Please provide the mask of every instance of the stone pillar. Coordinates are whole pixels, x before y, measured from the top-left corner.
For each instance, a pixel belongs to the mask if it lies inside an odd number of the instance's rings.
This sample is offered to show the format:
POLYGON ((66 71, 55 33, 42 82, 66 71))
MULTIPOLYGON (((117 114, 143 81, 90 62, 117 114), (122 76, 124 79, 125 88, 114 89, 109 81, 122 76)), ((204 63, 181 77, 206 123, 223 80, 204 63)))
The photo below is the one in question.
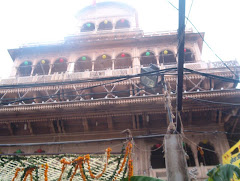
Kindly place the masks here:
POLYGON ((115 59, 112 59, 112 70, 115 70, 115 59))
POLYGON ((95 61, 92 61, 92 71, 94 71, 94 65, 95 61))
POLYGON ((34 60, 31 66, 32 66, 32 68, 30 76, 32 76, 37 64, 36 60, 35 62, 34 60))
POLYGON ((159 67, 159 62, 158 49, 156 48, 154 48, 154 51, 157 62, 156 62, 159 67))
POLYGON ((141 65, 140 64, 140 53, 138 49, 136 48, 134 48, 132 52, 133 58, 132 66, 133 68, 133 74, 135 74, 140 73, 140 69, 141 65))
POLYGON ((15 64, 14 66, 13 64, 12 69, 10 76, 12 77, 16 77, 18 72, 18 68, 15 64))
POLYGON ((194 43, 194 46, 192 47, 194 47, 192 51, 194 52, 192 52, 195 58, 195 60, 196 62, 201 61, 201 54, 200 49, 197 43, 194 43))
POLYGON ((112 23, 113 28, 112 31, 114 32, 115 31, 115 27, 116 25, 115 18, 112 23))
POLYGON ((98 31, 98 27, 99 23, 98 21, 95 21, 95 28, 94 32, 96 33, 98 31))
POLYGON ((50 75, 52 70, 53 64, 50 64, 49 66, 49 70, 48 75, 50 75))
POLYGON ((67 72, 69 73, 73 73, 74 71, 74 66, 77 58, 76 55, 73 55, 68 58, 68 63, 67 72))
POLYGON ((19 76, 18 75, 18 69, 20 65, 21 64, 17 63, 21 61, 17 58, 13 64, 12 70, 10 76, 15 77, 19 76))
POLYGON ((115 68, 115 61, 116 57, 115 52, 114 50, 112 53, 112 70, 116 69, 115 68))
POLYGON ((94 71, 94 65, 96 61, 96 53, 93 53, 92 56, 92 71, 94 71))

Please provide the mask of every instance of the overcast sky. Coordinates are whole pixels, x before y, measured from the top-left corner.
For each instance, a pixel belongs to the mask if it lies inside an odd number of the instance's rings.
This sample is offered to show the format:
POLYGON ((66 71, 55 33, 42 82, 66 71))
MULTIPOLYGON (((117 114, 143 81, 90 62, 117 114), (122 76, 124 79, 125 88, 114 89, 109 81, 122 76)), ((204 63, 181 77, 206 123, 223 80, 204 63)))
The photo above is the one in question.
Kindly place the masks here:
MULTIPOLYGON (((0 57, 1 61, 0 72, 0 77, 6 78, 11 71, 12 61, 6 49, 12 48, 16 48, 24 44, 34 42, 44 42, 60 40, 65 36, 72 33, 75 29, 75 16, 78 11, 86 6, 91 5, 94 0, 10 0, 0 1, 0 57)), ((240 0, 193 0, 193 4, 189 18, 199 31, 205 32, 205 39, 215 52, 225 61, 235 59, 240 60, 239 41, 240 43, 240 22, 239 24, 240 15, 239 10, 240 4, 240 0)), ((146 32, 173 30, 177 30, 178 26, 178 12, 169 4, 167 0, 111 0, 124 2, 136 8, 139 14, 139 23, 141 28, 146 32)), ((204 44, 202 59, 208 61, 218 61, 213 53, 204 44)), ((186 0, 186 15, 188 15, 189 10, 192 0, 186 0)), ((178 0, 168 0, 173 4, 178 6, 178 0)), ((191 28, 191 24, 187 22, 187 28, 191 28)), ((97 2, 103 2, 103 0, 97 0, 97 2)))

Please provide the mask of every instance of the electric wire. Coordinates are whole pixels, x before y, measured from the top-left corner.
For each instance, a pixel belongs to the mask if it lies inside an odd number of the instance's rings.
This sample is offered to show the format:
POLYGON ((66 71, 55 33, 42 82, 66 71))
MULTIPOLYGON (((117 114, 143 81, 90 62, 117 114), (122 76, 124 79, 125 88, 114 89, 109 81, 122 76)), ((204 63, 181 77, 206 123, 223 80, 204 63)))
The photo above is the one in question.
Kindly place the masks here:
MULTIPOLYGON (((118 79, 115 81, 103 83, 96 85, 79 89, 77 91, 89 89, 105 85, 112 84, 124 81, 132 78, 139 77, 145 75, 157 75, 161 74, 163 75, 168 72, 175 71, 176 71, 177 68, 168 68, 170 69, 165 69, 149 72, 132 75, 123 76, 111 77, 95 79, 80 80, 76 81, 65 82, 64 83, 68 84, 86 83, 90 82, 94 82, 111 80, 118 79)), ((205 73, 185 68, 183 69, 188 73, 193 73, 210 78, 218 79, 223 81, 230 82, 239 82, 238 80, 230 78, 219 76, 212 74, 205 73)), ((51 98, 59 96, 56 94, 58 93, 47 96, 40 96, 28 98, 19 99, 19 98, 12 102, 4 103, 7 104, 16 102, 27 101, 25 100, 44 98, 51 98)), ((16 85, 22 87, 29 86, 31 87, 37 84, 26 84, 22 85, 16 85)), ((56 83, 50 83, 51 86, 52 85, 62 85, 63 83, 64 82, 54 82, 56 83)), ((76 90, 72 91, 68 91, 60 94, 62 94, 63 95, 68 93, 75 92, 76 90)), ((46 83, 37 85, 38 86, 45 86, 50 85, 46 83)), ((97 94, 99 93, 95 93, 91 94, 91 93, 87 95, 92 95, 97 94)), ((5 99, 6 98, 2 98, 1 101, 5 99)), ((11 88, 9 87, 7 86, 7 88, 11 88)), ((78 95, 74 95, 72 96, 76 96, 78 95)), ((5 87, 6 89, 6 86, 2 86, 5 87)), ((1 85, 0 88, 2 87, 1 85)), ((103 92, 106 93, 108 92, 103 92)))
POLYGON ((145 75, 153 75, 155 74, 168 72, 176 70, 176 68, 169 68, 165 69, 159 70, 154 71, 141 73, 132 75, 117 76, 107 77, 91 79, 86 79, 73 81, 55 82, 42 83, 34 84, 27 84, 9 85, 1 85, 0 88, 5 89, 20 88, 33 87, 46 86, 63 85, 76 84, 81 83, 85 83, 101 81, 106 81, 120 79, 127 79, 125 80, 132 78, 139 77, 145 75))
MULTIPOLYGON (((77 90, 64 92, 63 94, 65 94, 82 90, 90 89, 93 88, 105 85, 112 84, 126 80, 130 79, 132 77, 138 77, 143 75, 147 75, 150 74, 151 76, 157 74, 155 75, 161 74, 165 72, 169 72, 176 69, 174 68, 169 68, 171 69, 167 69, 156 71, 148 72, 135 75, 131 76, 129 76, 130 78, 127 77, 116 81, 111 82, 103 83, 93 86, 82 88, 77 90)), ((56 97, 58 96, 56 92, 55 94, 54 94, 50 96, 42 96, 27 98, 22 99, 18 99, 12 102, 9 102, 10 104, 15 102, 19 102, 33 99, 42 98, 51 98, 56 97)), ((88 95, 105 94, 109 92, 103 92, 101 93, 93 93, 85 94, 85 96, 88 95)), ((126 90, 124 91, 115 91, 115 93, 120 92, 124 92, 129 91, 131 90, 126 90)), ((1 101, 6 100, 8 99, 2 98, 1 101)), ((143 90, 149 89, 151 88, 146 88, 143 90)), ((71 95, 66 95, 69 96, 73 96, 71 95)), ((72 95, 75 96, 79 96, 77 95, 72 95)), ((101 81, 101 79, 98 80, 101 81)), ((84 94, 80 95, 83 96, 83 95, 84 94)))
POLYGON ((189 99, 190 99, 203 102, 207 103, 216 104, 230 105, 235 106, 240 106, 240 104, 236 103, 222 102, 213 101, 202 99, 187 97, 187 96, 184 98, 189 99))
MULTIPOLYGON (((80 89, 77 89, 73 91, 69 91, 61 93, 59 93, 57 90, 56 93, 50 95, 42 96, 30 97, 18 99, 12 98, 2 98, 1 100, 1 104, 13 104, 13 103, 25 101, 37 99, 43 99, 47 98, 51 99, 53 98, 57 98, 61 95, 58 95, 61 94, 63 96, 67 96, 67 98, 75 97, 75 98, 79 97, 80 98, 86 96, 103 95, 109 95, 109 93, 109 92, 106 91, 103 92, 89 93, 79 95, 75 94, 67 94, 70 93, 82 90, 90 89, 96 87, 98 87, 98 85, 90 87, 88 87, 80 89), (6 102, 7 101, 9 102, 6 102)), ((128 90, 115 91, 111 91, 110 93, 113 93, 113 94, 118 93, 127 93, 131 91, 130 89, 126 89, 128 90)), ((151 90, 151 88, 144 87, 146 88, 137 88, 138 91, 144 91, 151 90)), ((185 99, 195 99, 193 98, 192 98, 185 96, 185 99)), ((151 92, 150 95, 153 95, 151 92)), ((231 103, 228 104, 232 105, 231 103)), ((148 92, 145 93, 148 94, 148 92)), ((119 98, 117 97, 116 97, 114 98, 119 98)), ((101 85, 100 85, 99 86, 103 86, 101 85)), ((122 98, 125 96, 121 97, 122 98)), ((127 97, 129 97, 128 95, 127 97)), ((65 97, 64 99, 66 99, 65 97)), ((201 100, 200 98, 199 100, 201 100)))
POLYGON ((184 132, 194 133, 209 134, 231 134, 240 135, 240 133, 232 133, 224 131, 217 131, 219 130, 213 131, 202 131, 188 130, 184 130, 184 132))
MULTIPOLYGON (((148 74, 148 72, 145 73, 133 75, 117 76, 116 76, 105 78, 107 77, 103 78, 82 80, 74 81, 55 82, 51 82, 45 83, 44 84, 44 85, 48 86, 55 85, 61 85, 70 84, 83 83, 96 81, 100 80, 102 81, 106 80, 110 80, 124 78, 128 78, 137 77, 144 74, 148 74)), ((5 88, 5 89, 9 88, 22 87, 32 87, 43 86, 43 84, 44 83, 37 83, 39 84, 34 83, 36 84, 27 84, 9 85, 0 85, 0 88, 5 88)), ((193 73, 197 73, 202 75, 204 76, 208 76, 214 78, 220 78, 220 76, 216 76, 212 74, 205 73, 193 70, 185 68, 184 69, 186 70, 193 73)), ((222 77, 223 79, 221 80, 224 80, 237 83, 240 81, 236 79, 234 79, 224 77, 222 77)), ((171 68, 159 70, 159 72, 163 71, 177 70, 176 66, 175 68, 171 68)), ((154 72, 150 72, 150 74, 152 73, 154 72)))
POLYGON ((133 144, 137 149, 142 151, 145 152, 149 152, 149 151, 153 152, 158 150, 162 148, 163 146, 163 144, 161 144, 161 146, 155 149, 150 150, 144 149, 139 148, 134 141, 133 144))
MULTIPOLYGON (((237 77, 239 76, 235 73, 235 72, 231 70, 229 66, 216 54, 210 46, 205 40, 194 24, 191 22, 189 18, 185 16, 185 17, 190 24, 192 25, 199 35, 203 41, 211 51, 224 65, 231 73, 237 77)), ((177 10, 179 11, 179 9, 169 1, 167 0, 169 4, 177 10)))
POLYGON ((179 134, 182 135, 180 136, 187 140, 192 144, 203 149, 204 150, 212 152, 217 154, 217 152, 213 150, 202 147, 201 147, 197 144, 188 138, 183 134, 179 134))
MULTIPOLYGON (((213 107, 211 106, 205 102, 203 102, 192 99, 191 100, 201 104, 210 108, 213 107)), ((234 115, 231 113, 221 110, 224 114, 231 115, 235 117, 240 117, 240 115, 234 115)))
MULTIPOLYGON (((58 98, 59 95, 56 92, 56 94, 44 96, 40 96, 34 97, 24 98, 16 100, 14 99, 16 98, 8 98, 2 99, 2 102, 3 103, 7 104, 4 102, 3 101, 5 101, 7 100, 11 102, 8 102, 7 103, 11 103, 10 104, 18 102, 26 101, 35 99, 54 98, 58 98), (10 100, 14 100, 12 101, 10 100)), ((106 92, 87 93, 87 94, 76 95, 74 94, 68 95, 70 94, 65 95, 69 98, 72 97, 77 97, 81 98, 79 97, 99 95, 103 95, 107 94, 108 96, 108 92, 104 91, 106 92)), ((109 93, 127 93, 131 91, 130 89, 126 89, 128 90, 116 91, 112 91, 109 93)), ((149 90, 152 88, 142 88, 137 90, 141 91, 139 90, 144 90, 149 89, 149 90)), ((61 95, 65 94, 68 92, 64 93, 66 92, 62 93, 61 94, 61 95)), ((104 99, 106 98, 105 96, 104 99)))
POLYGON ((217 55, 219 54, 216 54, 212 48, 210 46, 205 40, 201 34, 192 22, 188 19, 187 19, 189 22, 194 28, 200 36, 203 41, 212 52, 224 65, 231 73, 234 73, 232 74, 236 76, 237 79, 238 76, 234 71, 230 69, 230 67, 217 55))
MULTIPOLYGON (((192 0, 189 10, 188 14, 187 19, 189 19, 192 8, 194 0, 192 0)), ((189 21, 186 21, 185 26, 186 27, 188 22, 189 21)))
POLYGON ((192 73, 198 74, 209 78, 213 78, 222 80, 228 82, 239 83, 240 81, 240 80, 239 80, 232 78, 225 77, 219 76, 212 74, 201 72, 194 70, 186 68, 183 69, 186 71, 192 73))
MULTIPOLYGON (((22 146, 32 146, 49 145, 55 145, 72 144, 89 143, 102 142, 119 141, 123 140, 127 140, 129 138, 127 137, 121 137, 117 138, 113 138, 99 139, 89 140, 71 141, 67 141, 51 142, 47 142, 29 143, 14 143, 4 144, 0 144, 0 147, 5 147, 22 146)), ((166 135, 164 134, 158 134, 156 135, 147 135, 133 136, 133 139, 139 139, 152 138, 163 137, 166 135)))

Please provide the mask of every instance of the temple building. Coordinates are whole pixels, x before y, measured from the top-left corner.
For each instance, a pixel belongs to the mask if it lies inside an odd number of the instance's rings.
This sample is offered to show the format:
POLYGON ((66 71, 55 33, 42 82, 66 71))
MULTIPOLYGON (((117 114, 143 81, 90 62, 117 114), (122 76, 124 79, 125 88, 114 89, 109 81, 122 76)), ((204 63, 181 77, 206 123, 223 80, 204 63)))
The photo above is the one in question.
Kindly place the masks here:
MULTIPOLYGON (((139 27, 137 11, 128 5, 120 2, 102 2, 93 6, 89 6, 79 11, 77 15, 78 24, 75 34, 64 38, 64 40, 53 44, 31 44, 8 50, 14 64, 10 78, 0 80, 0 150, 3 155, 12 155, 19 151, 23 154, 30 155, 44 150, 45 154, 93 154, 103 153, 106 147, 110 146, 115 154, 120 154, 123 139, 115 140, 126 136, 121 132, 127 129, 131 130, 134 140, 133 151, 134 175, 144 175, 163 179, 167 177, 166 173, 163 146, 163 135, 166 134, 169 121, 165 105, 166 99, 162 86, 152 89, 141 84, 139 76, 134 76, 141 73, 141 68, 148 67, 154 63, 160 70, 169 70, 177 67, 178 40, 176 31, 145 33, 139 27), (59 144, 34 144, 55 142, 59 144), (68 140, 70 144, 60 144, 68 140), (113 141, 106 141, 112 137, 113 141), (83 141, 78 143, 74 141, 83 141)), ((224 61, 228 68, 221 62, 207 62, 201 59, 204 33, 193 32, 192 30, 185 30, 185 59, 184 68, 196 71, 184 73, 183 113, 181 117, 183 128, 183 146, 186 151, 190 177, 203 180, 207 178, 206 174, 208 170, 221 163, 222 156, 240 137, 235 133, 239 132, 239 102, 240 90, 235 88, 238 84, 212 77, 207 77, 196 72, 206 73, 226 78, 237 79, 235 74, 239 75, 240 67, 236 60, 224 61)), ((164 76, 169 89, 170 98, 174 115, 176 104, 176 72, 168 71, 164 76)), ((7 175, 0 171, 0 179, 8 180, 14 176, 15 169, 7 175)))

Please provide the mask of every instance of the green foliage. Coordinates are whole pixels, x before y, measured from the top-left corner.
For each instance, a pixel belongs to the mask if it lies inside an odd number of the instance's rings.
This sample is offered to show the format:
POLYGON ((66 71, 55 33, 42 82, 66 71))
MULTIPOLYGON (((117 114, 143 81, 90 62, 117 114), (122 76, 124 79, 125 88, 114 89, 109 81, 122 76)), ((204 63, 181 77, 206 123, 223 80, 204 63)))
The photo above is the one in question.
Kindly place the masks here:
POLYGON ((206 181, 230 181, 233 177, 234 173, 239 180, 240 178, 240 170, 237 166, 229 164, 225 164, 227 165, 219 165, 209 171, 207 174, 209 177, 206 181))
MULTIPOLYGON (((132 176, 131 179, 131 181, 164 181, 156 178, 155 178, 143 176, 132 176)), ((121 181, 128 181, 128 178, 125 178, 121 181)))

